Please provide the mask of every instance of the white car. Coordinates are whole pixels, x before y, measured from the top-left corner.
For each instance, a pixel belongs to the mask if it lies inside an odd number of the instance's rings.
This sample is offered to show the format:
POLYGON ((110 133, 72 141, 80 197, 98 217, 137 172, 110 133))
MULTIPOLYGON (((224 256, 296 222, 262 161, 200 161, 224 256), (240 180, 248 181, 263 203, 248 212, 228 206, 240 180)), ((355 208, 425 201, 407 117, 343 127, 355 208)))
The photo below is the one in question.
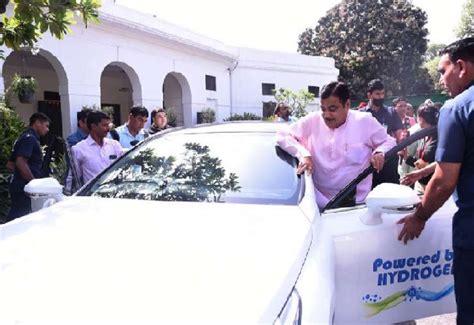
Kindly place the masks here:
POLYGON ((321 213, 315 204, 314 190, 310 176, 297 177, 296 172, 297 160, 275 146, 275 132, 282 124, 246 122, 215 125, 170 131, 147 139, 87 184, 74 196, 0 227, 0 323, 25 324, 89 324, 194 323, 217 324, 304 324, 391 323, 454 311, 451 235, 451 218, 456 208, 451 200, 441 208, 427 225, 420 238, 404 245, 396 239, 401 228, 395 222, 420 200, 409 187, 384 183, 371 192, 365 204, 349 208, 327 209, 321 213))

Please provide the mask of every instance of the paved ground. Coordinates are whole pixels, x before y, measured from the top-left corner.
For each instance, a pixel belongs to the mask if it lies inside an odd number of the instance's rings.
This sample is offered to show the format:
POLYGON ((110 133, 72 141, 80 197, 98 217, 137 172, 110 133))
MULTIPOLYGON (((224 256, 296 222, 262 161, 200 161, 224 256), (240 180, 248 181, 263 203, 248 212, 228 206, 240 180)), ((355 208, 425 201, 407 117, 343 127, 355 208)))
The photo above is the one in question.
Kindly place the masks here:
POLYGON ((447 314, 426 318, 420 319, 416 321, 416 325, 455 325, 456 323, 456 313, 451 313, 453 314, 447 314))

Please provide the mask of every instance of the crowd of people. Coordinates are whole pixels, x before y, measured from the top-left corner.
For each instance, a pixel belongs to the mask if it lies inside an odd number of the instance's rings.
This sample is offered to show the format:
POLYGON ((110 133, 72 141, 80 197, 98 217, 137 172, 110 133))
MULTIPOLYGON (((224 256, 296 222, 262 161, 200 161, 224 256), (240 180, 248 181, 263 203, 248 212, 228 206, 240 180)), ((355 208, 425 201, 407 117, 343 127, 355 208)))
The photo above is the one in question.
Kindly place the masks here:
MULTIPOLYGON (((474 324, 474 238, 472 234, 474 230, 474 38, 465 38, 449 45, 440 52, 441 57, 438 66, 441 84, 453 98, 442 104, 427 101, 418 108, 416 122, 406 99, 398 97, 390 108, 384 105, 385 92, 382 82, 376 78, 368 83, 368 104, 360 105, 359 110, 350 110, 348 85, 340 82, 332 82, 323 88, 321 94, 321 110, 308 115, 279 132, 277 142, 286 151, 299 159, 299 172, 310 171, 317 190, 317 204, 321 207, 336 193, 368 165, 372 164, 376 171, 373 175, 372 187, 385 182, 410 185, 414 183, 418 193, 424 193, 422 200, 414 212, 398 221, 402 228, 397 239, 406 243, 420 236, 427 221, 452 195, 458 208, 453 218, 453 270, 458 324, 474 324), (412 146, 399 152, 398 159, 389 159, 383 155, 398 142, 402 141, 411 133, 424 128, 433 128, 438 131, 422 139, 412 146)), ((360 183, 350 199, 342 202, 340 206, 353 205, 364 200, 370 186, 370 177, 360 183)))
MULTIPOLYGON (((170 128, 165 110, 161 108, 153 110, 151 114, 152 121, 150 126, 147 130, 144 127, 149 115, 148 110, 141 106, 134 106, 130 110, 127 122, 115 129, 110 116, 100 110, 83 109, 77 113, 77 130, 67 137, 69 171, 65 180, 65 193, 71 193, 97 175, 117 159, 125 152, 149 136, 170 128)), ((34 178, 45 177, 43 155, 40 143, 40 137, 46 136, 49 130, 50 119, 44 113, 34 113, 30 118, 29 127, 16 141, 7 167, 13 172, 13 178, 9 188, 11 200, 10 210, 5 221, 9 221, 25 215, 31 212, 31 200, 24 192, 25 185, 34 178)))
MULTIPOLYGON (((401 219, 402 229, 398 238, 405 243, 418 237, 429 219, 453 193, 458 209, 453 220, 453 235, 455 292, 458 309, 458 324, 474 323, 474 257, 474 135, 474 38, 465 38, 442 49, 439 66, 440 82, 454 98, 443 105, 426 100, 415 111, 406 98, 396 98, 391 106, 385 106, 385 86, 379 78, 369 81, 367 89, 367 102, 355 109, 351 109, 349 86, 342 82, 331 82, 321 90, 321 110, 310 114, 298 120, 291 116, 290 107, 282 102, 277 105, 274 113, 276 121, 288 123, 288 127, 280 130, 277 136, 278 145, 299 160, 298 173, 310 172, 314 181, 318 207, 324 207, 328 201, 365 168, 372 164, 375 172, 360 183, 351 195, 339 205, 350 206, 363 202, 371 189, 382 183, 399 183, 414 186, 418 193, 424 195, 415 212, 401 219), (417 130, 437 127, 437 131, 402 150, 392 158, 384 157, 387 152, 417 130)), ((127 150, 150 135, 155 134, 169 128, 165 110, 158 109, 151 112, 152 123, 148 131, 143 128, 149 116, 146 107, 131 107, 127 122, 111 131, 111 117, 100 111, 82 111, 77 114, 78 129, 66 139, 71 148, 74 173, 81 183, 86 182, 102 171, 127 150)), ((23 191, 24 186, 32 179, 41 177, 42 154, 39 139, 48 132, 50 119, 42 113, 34 113, 30 119, 29 127, 16 142, 11 156, 10 167, 14 173, 10 189, 12 201, 9 220, 25 215, 31 211, 30 201, 23 191)))

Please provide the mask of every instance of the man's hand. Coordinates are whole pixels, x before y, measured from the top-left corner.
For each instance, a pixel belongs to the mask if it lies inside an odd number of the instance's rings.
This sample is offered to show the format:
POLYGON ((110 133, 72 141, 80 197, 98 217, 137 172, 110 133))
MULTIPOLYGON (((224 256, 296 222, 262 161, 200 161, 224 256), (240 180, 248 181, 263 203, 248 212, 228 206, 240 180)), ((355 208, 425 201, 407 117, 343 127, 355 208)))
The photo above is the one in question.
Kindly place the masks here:
POLYGON ((426 221, 418 217, 416 217, 414 213, 413 213, 399 220, 396 224, 402 224, 404 225, 398 237, 398 240, 403 241, 407 245, 408 240, 412 240, 419 237, 421 233, 424 228, 426 221))
POLYGON ((413 184, 417 181, 423 177, 423 173, 419 170, 415 170, 417 171, 414 171, 405 175, 405 176, 401 178, 400 183, 400 184, 409 186, 413 184))
POLYGON ((418 159, 414 164, 417 169, 422 169, 429 165, 430 164, 422 159, 418 159))
POLYGON ((384 159, 384 153, 380 152, 377 152, 373 154, 370 161, 372 166, 373 166, 376 171, 379 172, 383 169, 385 157, 384 159))
POLYGON ((301 174, 306 170, 310 173, 314 172, 313 171, 313 164, 312 159, 309 155, 308 157, 304 157, 299 163, 297 171, 297 174, 301 174))

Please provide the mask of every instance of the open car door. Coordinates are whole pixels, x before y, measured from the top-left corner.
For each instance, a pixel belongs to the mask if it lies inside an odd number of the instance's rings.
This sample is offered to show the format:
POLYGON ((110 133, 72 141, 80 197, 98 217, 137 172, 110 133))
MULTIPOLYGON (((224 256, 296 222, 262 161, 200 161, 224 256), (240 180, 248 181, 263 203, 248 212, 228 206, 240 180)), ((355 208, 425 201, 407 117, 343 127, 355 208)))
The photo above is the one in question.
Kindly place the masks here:
MULTIPOLYGON (((395 224, 398 220, 412 211, 419 200, 414 191, 406 186, 394 184, 382 184, 372 191, 366 201, 367 207, 348 210, 330 208, 344 198, 362 180, 374 170, 370 167, 361 174, 333 199, 323 211, 322 217, 325 222, 325 230, 331 233, 334 263, 334 324, 359 323, 393 323, 456 311, 454 296, 454 282, 452 274, 452 217, 456 209, 453 199, 448 200, 443 207, 434 214, 418 239, 410 241, 405 245, 397 239, 402 226, 395 224)), ((428 135, 435 130, 425 129, 416 133, 392 149, 385 157, 388 158, 416 140, 428 135)))

